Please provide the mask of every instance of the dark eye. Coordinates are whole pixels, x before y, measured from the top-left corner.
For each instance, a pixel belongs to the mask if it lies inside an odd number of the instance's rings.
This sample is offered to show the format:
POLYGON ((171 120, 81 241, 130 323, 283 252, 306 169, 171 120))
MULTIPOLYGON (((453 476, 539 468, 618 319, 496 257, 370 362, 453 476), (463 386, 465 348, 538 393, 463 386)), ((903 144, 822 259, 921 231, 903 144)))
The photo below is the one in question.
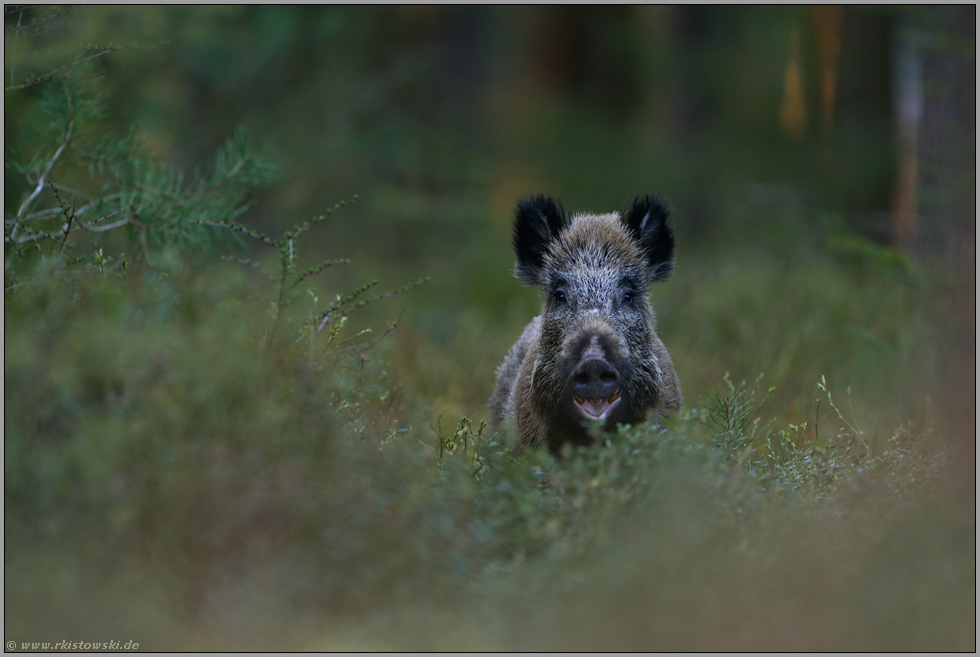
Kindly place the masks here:
POLYGON ((622 304, 632 304, 634 299, 634 292, 624 292, 622 299, 622 304))
POLYGON ((563 304, 567 301, 565 293, 560 290, 554 293, 554 299, 556 303, 563 304))

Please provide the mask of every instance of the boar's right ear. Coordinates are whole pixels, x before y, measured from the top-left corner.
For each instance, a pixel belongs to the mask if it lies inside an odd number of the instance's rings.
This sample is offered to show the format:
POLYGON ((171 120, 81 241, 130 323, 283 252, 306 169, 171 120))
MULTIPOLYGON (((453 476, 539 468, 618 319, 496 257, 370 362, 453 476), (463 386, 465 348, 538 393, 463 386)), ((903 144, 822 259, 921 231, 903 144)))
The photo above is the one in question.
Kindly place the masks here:
POLYGON ((518 278, 526 284, 535 285, 539 283, 541 271, 549 245, 569 223, 561 204, 549 196, 537 195, 519 200, 516 207, 513 231, 513 242, 518 261, 515 272, 518 278))

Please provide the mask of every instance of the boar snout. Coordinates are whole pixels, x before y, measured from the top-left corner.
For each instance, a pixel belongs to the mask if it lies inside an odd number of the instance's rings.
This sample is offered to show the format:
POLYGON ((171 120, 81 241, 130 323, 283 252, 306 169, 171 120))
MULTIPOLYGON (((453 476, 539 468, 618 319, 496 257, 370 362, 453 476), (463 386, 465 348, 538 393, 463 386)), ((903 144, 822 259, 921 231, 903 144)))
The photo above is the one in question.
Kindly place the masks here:
POLYGON ((590 348, 586 350, 579 362, 568 377, 567 382, 572 394, 575 406, 585 420, 604 420, 621 399, 620 385, 622 377, 616 367, 609 363, 599 349, 590 348))
POLYGON ((618 392, 621 378, 617 370, 604 360, 597 358, 592 358, 583 362, 574 370, 569 378, 569 384, 574 394, 582 399, 608 399, 618 392))

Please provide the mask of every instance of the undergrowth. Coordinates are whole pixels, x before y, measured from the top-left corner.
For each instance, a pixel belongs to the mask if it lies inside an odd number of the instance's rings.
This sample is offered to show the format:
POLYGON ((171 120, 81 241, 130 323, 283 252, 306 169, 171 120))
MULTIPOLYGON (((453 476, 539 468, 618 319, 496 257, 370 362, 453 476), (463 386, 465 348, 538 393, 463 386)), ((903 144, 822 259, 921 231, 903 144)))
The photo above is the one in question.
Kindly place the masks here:
MULTIPOLYGON (((468 418, 419 424, 378 357, 341 358, 329 349, 309 350, 307 324, 279 324, 284 339, 269 340, 268 300, 250 304, 246 270, 203 268, 177 276, 106 276, 94 271, 49 275, 41 272, 5 300, 5 527, 12 577, 6 587, 19 601, 7 624, 30 632, 130 628, 162 647, 317 646, 317 618, 353 627, 369 618, 399 619, 422 604, 450 610, 460 605, 498 615, 516 638, 454 645, 568 647, 568 622, 548 616, 540 636, 522 624, 529 605, 564 589, 566 611, 620 603, 610 581, 637 595, 644 609, 679 620, 676 609, 654 592, 665 586, 694 606, 684 618, 710 622, 702 593, 720 585, 727 600, 744 586, 741 573, 777 572, 758 594, 758 609, 727 609, 729 622, 749 622, 787 597, 781 585, 813 572, 860 573, 892 530, 904 531, 908 509, 927 508, 941 497, 945 455, 930 428, 905 423, 874 442, 821 379, 812 386, 826 395, 817 433, 767 413, 766 394, 731 381, 663 428, 649 423, 597 436, 599 444, 553 457, 542 451, 516 451, 512 435, 468 418), (79 607, 74 602, 96 577, 116 581, 123 574, 161 586, 165 601, 144 600, 122 615, 106 616, 104 603, 79 607), (790 568, 793 553, 807 555, 808 565, 790 568), (664 561, 633 552, 644 544, 664 561), (526 611, 514 616, 499 611, 509 605, 526 611), (64 559, 63 545, 75 545, 71 559, 64 559), (79 588, 58 588, 65 576, 79 588), (195 634, 174 633, 186 624, 195 634), (54 604, 54 614, 35 613, 54 604)), ((925 629, 901 643, 889 643, 866 627, 862 609, 845 605, 850 616, 833 642, 801 619, 801 643, 745 639, 742 647, 810 645, 824 648, 959 645, 925 629)), ((875 601, 878 621, 894 626, 899 620, 874 594, 880 578, 848 580, 834 574, 814 604, 827 613, 851 598, 851 587, 875 601)), ((723 646, 723 636, 661 630, 658 640, 639 624, 608 646, 698 648, 723 646)), ((967 545, 955 522, 930 527, 937 540, 953 540, 951 572, 968 577, 967 545)), ((949 597, 927 616, 971 608, 956 584, 940 585, 949 597)), ((394 647, 433 646, 424 635, 405 631, 400 642, 356 644, 394 647)), ((900 552, 880 570, 889 578, 912 553, 900 552)))
POLYGON ((74 75, 77 58, 14 83, 12 91, 47 85, 38 130, 6 163, 27 181, 5 211, 4 505, 6 637, 131 636, 150 649, 558 649, 687 650, 756 649, 965 649, 973 642, 975 529, 942 489, 949 457, 930 422, 865 431, 849 401, 822 378, 801 384, 820 400, 812 417, 790 421, 767 403, 774 391, 730 380, 664 426, 647 423, 596 436, 596 445, 562 453, 515 449, 514 437, 475 418, 430 418, 413 407, 420 399, 400 388, 373 347, 397 325, 376 336, 346 328, 350 314, 415 285, 369 297, 375 282, 327 296, 310 279, 347 261, 334 259, 303 270, 296 265, 301 237, 347 203, 273 238, 246 226, 242 215, 269 168, 239 134, 218 154, 209 174, 190 176, 143 158, 133 137, 115 141, 97 132, 99 113, 74 75), (228 255, 242 237, 275 251, 272 259, 228 255), (207 262, 206 254, 222 251, 247 269, 207 262))

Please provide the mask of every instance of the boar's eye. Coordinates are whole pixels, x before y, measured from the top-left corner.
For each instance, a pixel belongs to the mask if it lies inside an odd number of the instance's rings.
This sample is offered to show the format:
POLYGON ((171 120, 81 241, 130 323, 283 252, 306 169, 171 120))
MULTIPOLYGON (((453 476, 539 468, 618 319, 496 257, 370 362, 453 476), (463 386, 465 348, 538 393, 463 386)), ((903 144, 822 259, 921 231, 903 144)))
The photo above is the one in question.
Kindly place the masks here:
POLYGON ((623 293, 622 300, 622 304, 632 304, 634 300, 634 294, 631 290, 623 293))
POLYGON ((563 304, 567 303, 566 295, 563 290, 559 290, 554 293, 553 297, 555 302, 559 304, 563 304))

